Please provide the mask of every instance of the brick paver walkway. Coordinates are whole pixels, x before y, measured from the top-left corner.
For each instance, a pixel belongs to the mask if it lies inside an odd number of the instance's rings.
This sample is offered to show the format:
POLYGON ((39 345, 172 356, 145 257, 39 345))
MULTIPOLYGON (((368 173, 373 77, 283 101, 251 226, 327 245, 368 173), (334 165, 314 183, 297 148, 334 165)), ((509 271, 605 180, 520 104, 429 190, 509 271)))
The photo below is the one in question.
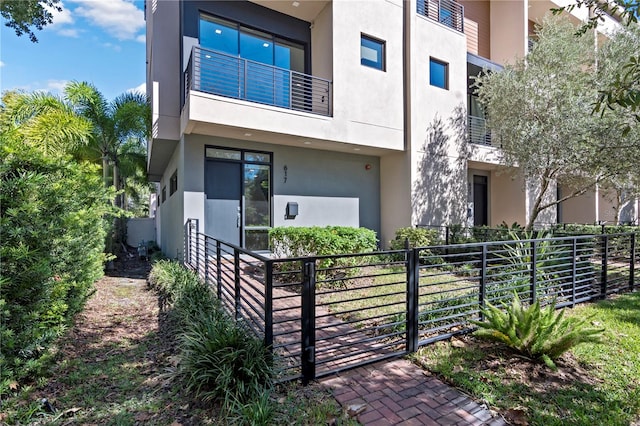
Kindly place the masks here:
POLYGON ((489 410, 455 389, 451 388, 435 377, 426 375, 422 369, 407 360, 401 359, 382 362, 359 368, 320 380, 321 384, 331 389, 336 400, 346 409, 350 408, 360 411, 356 418, 365 425, 508 425, 501 417, 493 417, 489 410))

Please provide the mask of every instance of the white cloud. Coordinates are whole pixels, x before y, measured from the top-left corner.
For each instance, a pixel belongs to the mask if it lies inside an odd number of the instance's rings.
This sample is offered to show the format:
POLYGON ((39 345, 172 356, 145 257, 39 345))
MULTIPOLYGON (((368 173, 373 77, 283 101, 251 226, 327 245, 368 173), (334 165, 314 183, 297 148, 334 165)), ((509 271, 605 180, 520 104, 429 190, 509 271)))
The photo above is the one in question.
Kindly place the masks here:
POLYGON ((57 31, 60 35, 68 37, 77 38, 79 37, 79 32, 77 29, 69 28, 64 28, 57 31))
POLYGON ((136 37, 136 41, 143 43, 147 42, 146 41, 146 34, 141 34, 136 37))
POLYGON ((42 90, 44 90, 50 92, 54 94, 61 94, 63 91, 65 87, 69 82, 68 80, 48 80, 47 83, 46 88, 42 90))
POLYGON ((134 88, 131 88, 127 90, 125 92, 132 93, 138 92, 144 95, 146 95, 146 83, 141 83, 140 85, 134 88))
POLYGON ((67 37, 78 38, 80 34, 79 30, 71 26, 75 23, 71 10, 66 8, 63 2, 61 2, 57 5, 63 9, 59 11, 48 5, 43 5, 52 15, 52 24, 47 25, 46 29, 52 30, 61 35, 67 37))
POLYGON ((5 66, 5 63, 2 61, 0 61, 0 68, 5 66))
POLYGON ((123 0, 110 0, 106 1, 86 0, 68 0, 79 5, 74 9, 74 13, 87 19, 93 24, 103 29, 112 36, 120 40, 129 40, 136 39, 138 32, 145 27, 144 16, 143 11, 137 8, 133 3, 123 0))
POLYGON ((52 7, 45 4, 44 6, 52 15, 52 23, 46 27, 55 29, 61 26, 68 24, 73 24, 74 20, 70 11, 70 10, 65 8, 63 2, 61 2, 57 5, 62 8, 60 12, 52 7))
POLYGON ((109 48, 117 52, 120 52, 121 50, 121 46, 119 45, 108 42, 102 44, 104 47, 109 48))

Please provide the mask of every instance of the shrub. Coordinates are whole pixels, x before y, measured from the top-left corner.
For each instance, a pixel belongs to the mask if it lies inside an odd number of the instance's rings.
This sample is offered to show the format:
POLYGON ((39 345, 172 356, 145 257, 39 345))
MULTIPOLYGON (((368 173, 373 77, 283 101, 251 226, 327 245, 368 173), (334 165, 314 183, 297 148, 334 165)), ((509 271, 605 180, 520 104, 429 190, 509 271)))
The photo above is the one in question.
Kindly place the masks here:
POLYGON ((149 276, 149 284, 158 291, 165 307, 176 321, 177 331, 181 336, 179 340, 179 364, 175 376, 197 398, 207 402, 214 401, 221 401, 225 412, 231 413, 241 409, 252 410, 258 418, 268 417, 272 410, 265 406, 265 401, 259 401, 258 397, 270 389, 272 382, 271 354, 261 340, 257 339, 226 313, 213 293, 199 278, 194 272, 173 261, 163 260, 155 263, 149 276))
MULTIPOLYGON (((329 226, 327 227, 280 227, 272 228, 269 232, 270 246, 275 256, 280 258, 314 256, 334 256, 373 252, 377 247, 377 240, 375 232, 369 229, 338 226, 329 226)), ((365 256, 343 256, 319 259, 317 263, 319 281, 320 280, 357 275, 359 265, 363 265, 370 261, 371 257, 365 256)), ((299 262, 284 262, 274 264, 277 272, 287 272, 299 270, 299 262)), ((278 276, 280 281, 286 281, 299 280, 298 273, 278 276)))
POLYGON ((79 164, 64 158, 46 155, 21 142, 3 139, 0 149, 0 234, 2 238, 0 249, 0 340, 2 347, 0 354, 0 396, 23 381, 35 379, 41 372, 49 344, 65 330, 93 292, 93 283, 102 275, 105 256, 103 252, 107 226, 103 218, 110 210, 111 193, 105 189, 95 167, 87 164, 79 164))
POLYGON ((375 232, 365 228, 358 228, 339 226, 329 226, 325 227, 274 227, 269 232, 269 240, 271 249, 276 257, 291 257, 314 256, 348 254, 369 252, 377 249, 377 240, 375 232))
POLYGON ((395 238, 390 243, 390 248, 393 250, 400 250, 405 249, 405 243, 407 239, 411 248, 425 247, 442 244, 438 229, 420 228, 406 227, 404 228, 399 228, 395 233, 395 238))
POLYGON ((474 334, 478 337, 502 343, 531 359, 543 361, 549 368, 557 369, 554 361, 565 352, 580 343, 593 342, 598 343, 603 330, 587 327, 586 323, 589 319, 579 319, 564 316, 565 310, 556 311, 554 302, 541 309, 539 301, 527 307, 523 306, 516 292, 510 305, 502 303, 504 311, 489 303, 482 311, 485 317, 485 321, 470 321, 480 327, 474 334))
POLYGON ((220 400, 224 409, 231 410, 235 403, 245 404, 254 399, 270 387, 271 375, 271 366, 269 353, 261 341, 251 336, 225 313, 220 306, 216 307, 191 318, 192 322, 182 337, 180 343, 180 354, 179 375, 183 378, 187 389, 200 399, 206 401, 220 400))

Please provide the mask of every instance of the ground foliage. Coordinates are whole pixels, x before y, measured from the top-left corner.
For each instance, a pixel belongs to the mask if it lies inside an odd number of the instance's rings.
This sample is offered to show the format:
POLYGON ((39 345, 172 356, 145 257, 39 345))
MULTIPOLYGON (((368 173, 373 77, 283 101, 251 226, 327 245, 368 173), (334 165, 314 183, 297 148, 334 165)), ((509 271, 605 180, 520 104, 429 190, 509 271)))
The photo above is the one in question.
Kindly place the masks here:
POLYGON ((588 325, 589 318, 580 319, 573 317, 565 317, 565 310, 556 310, 555 303, 551 303, 543 308, 538 300, 528 306, 524 306, 516 292, 510 304, 503 303, 501 309, 489 303, 485 308, 481 309, 484 317, 484 321, 470 321, 480 328, 474 333, 478 337, 504 344, 510 348, 531 359, 541 361, 555 371, 557 367, 554 361, 567 351, 581 343, 599 343, 602 330, 588 325))
POLYGON ((568 311, 567 315, 578 319, 593 318, 590 323, 593 327, 604 328, 602 344, 589 343, 577 346, 556 359, 557 371, 552 370, 542 363, 533 363, 527 358, 508 348, 470 336, 466 336, 424 347, 414 357, 415 362, 438 375, 451 384, 462 389, 504 415, 512 425, 640 425, 640 323, 638 315, 640 308, 640 291, 596 303, 582 305, 568 311))

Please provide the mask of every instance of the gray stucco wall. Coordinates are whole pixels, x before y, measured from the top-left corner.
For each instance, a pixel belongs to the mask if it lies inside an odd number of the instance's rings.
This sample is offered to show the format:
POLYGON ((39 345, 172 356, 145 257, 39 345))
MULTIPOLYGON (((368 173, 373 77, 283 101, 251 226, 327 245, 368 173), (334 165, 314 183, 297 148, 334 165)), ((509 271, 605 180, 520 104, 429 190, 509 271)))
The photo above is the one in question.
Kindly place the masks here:
MULTIPOLYGON (((193 194, 200 193, 204 200, 204 158, 205 146, 216 146, 259 150, 273 153, 272 181, 273 201, 273 226, 302 226, 330 224, 360 226, 380 232, 380 166, 378 157, 301 148, 197 135, 185 135, 185 164, 184 191, 193 194), (287 201, 298 202, 300 209, 299 215, 294 219, 284 219, 285 207, 287 201)), ((189 205, 185 197, 185 217, 204 217, 204 211, 198 211, 199 206, 189 205)))

